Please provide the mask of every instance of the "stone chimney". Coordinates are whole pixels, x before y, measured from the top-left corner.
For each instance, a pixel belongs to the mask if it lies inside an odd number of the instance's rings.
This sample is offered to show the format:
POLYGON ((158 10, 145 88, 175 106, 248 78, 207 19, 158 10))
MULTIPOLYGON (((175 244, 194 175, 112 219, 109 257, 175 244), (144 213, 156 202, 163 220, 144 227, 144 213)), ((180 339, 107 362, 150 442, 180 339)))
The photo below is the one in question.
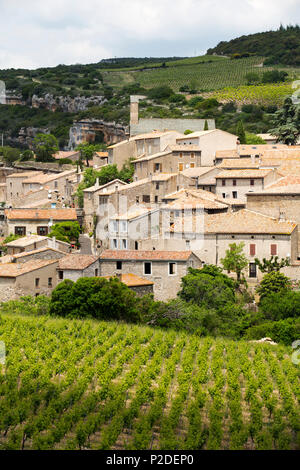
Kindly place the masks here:
POLYGON ((95 187, 98 188, 100 187, 99 180, 99 178, 96 178, 96 180, 95 187))
POLYGON ((138 103, 139 99, 137 96, 133 95, 131 96, 130 97, 130 125, 133 125, 138 124, 139 118, 139 105, 138 103))

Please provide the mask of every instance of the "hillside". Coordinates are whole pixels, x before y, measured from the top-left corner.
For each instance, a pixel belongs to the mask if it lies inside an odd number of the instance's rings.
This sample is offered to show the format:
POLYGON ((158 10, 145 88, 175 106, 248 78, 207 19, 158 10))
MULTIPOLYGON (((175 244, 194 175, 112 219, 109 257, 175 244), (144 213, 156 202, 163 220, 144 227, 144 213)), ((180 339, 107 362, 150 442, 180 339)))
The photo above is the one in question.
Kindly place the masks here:
POLYGON ((294 26, 287 26, 286 28, 282 26, 276 31, 270 31, 247 35, 242 36, 228 41, 222 41, 214 48, 208 49, 207 54, 217 54, 224 55, 241 54, 239 55, 248 54, 266 57, 264 64, 267 65, 282 64, 296 66, 300 66, 300 27, 296 25, 294 26))
POLYGON ((298 382, 298 370, 291 360, 291 349, 283 346, 206 338, 145 327, 107 322, 82 321, 2 314, 0 318, 0 339, 6 343, 6 367, 0 365, 0 406, 0 449, 9 449, 242 449, 300 449, 297 435, 299 431, 298 382))

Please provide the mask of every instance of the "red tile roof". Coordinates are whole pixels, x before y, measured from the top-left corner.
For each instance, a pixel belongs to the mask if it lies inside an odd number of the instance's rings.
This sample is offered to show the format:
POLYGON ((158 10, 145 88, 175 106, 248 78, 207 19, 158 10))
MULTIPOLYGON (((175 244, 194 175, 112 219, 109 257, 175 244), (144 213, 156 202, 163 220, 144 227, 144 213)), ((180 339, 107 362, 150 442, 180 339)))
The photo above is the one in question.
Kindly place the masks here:
POLYGON ((60 259, 59 262, 58 268, 62 270, 64 269, 69 270, 82 270, 86 268, 98 260, 100 258, 97 256, 90 255, 74 254, 70 254, 60 259))
POLYGON ((137 250, 104 250, 100 256, 100 259, 132 260, 158 260, 156 261, 165 260, 170 260, 187 261, 192 254, 192 251, 161 251, 155 250, 151 251, 137 250))
POLYGON ((52 218, 53 220, 68 221, 68 220, 73 221, 77 220, 77 215, 75 209, 63 208, 65 209, 6 209, 5 212, 7 219, 14 220, 19 219, 24 220, 22 219, 37 220, 47 220, 52 218))

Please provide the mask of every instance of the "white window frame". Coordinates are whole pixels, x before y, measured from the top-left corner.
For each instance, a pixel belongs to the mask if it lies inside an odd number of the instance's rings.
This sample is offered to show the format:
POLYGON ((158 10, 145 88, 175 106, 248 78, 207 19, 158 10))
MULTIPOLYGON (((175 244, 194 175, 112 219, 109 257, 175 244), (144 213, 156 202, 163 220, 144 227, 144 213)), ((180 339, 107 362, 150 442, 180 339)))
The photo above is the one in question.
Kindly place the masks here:
POLYGON ((111 238, 111 243, 112 249, 118 249, 118 239, 113 238, 112 240, 111 238), (116 242, 116 246, 114 246, 115 243, 113 242, 116 242))
POLYGON ((125 233, 127 232, 127 221, 122 220, 122 221, 119 222, 120 226, 120 232, 125 233))
POLYGON ((123 239, 119 241, 121 241, 121 248, 125 250, 126 250, 128 246, 128 242, 127 239, 123 239), (125 241, 125 245, 124 243, 125 241))

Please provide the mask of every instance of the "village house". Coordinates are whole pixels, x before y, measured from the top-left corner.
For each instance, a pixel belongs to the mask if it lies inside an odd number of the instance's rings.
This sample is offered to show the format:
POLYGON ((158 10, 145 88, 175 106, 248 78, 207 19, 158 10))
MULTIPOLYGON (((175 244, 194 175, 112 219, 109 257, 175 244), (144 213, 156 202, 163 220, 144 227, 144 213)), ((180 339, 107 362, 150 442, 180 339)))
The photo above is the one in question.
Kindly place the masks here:
POLYGON ((214 214, 193 215, 185 218, 182 224, 180 219, 165 231, 164 235, 141 243, 141 249, 147 249, 164 250, 185 250, 190 249, 200 258, 203 263, 219 265, 231 243, 245 243, 244 251, 249 261, 249 270, 245 278, 256 281, 261 279, 262 275, 257 269, 254 261, 256 257, 260 259, 269 258, 273 255, 282 258, 289 258, 293 264, 298 258, 298 226, 295 222, 285 221, 246 209, 240 211, 214 214))
MULTIPOLYGON (((277 153, 279 158, 279 152, 284 150, 289 152, 296 149, 298 147, 289 146, 282 144, 271 144, 273 145, 265 144, 238 144, 229 149, 220 149, 216 151, 216 155, 215 162, 216 165, 222 163, 223 159, 242 158, 261 158, 267 155, 272 155, 274 158, 277 153)), ((298 150, 299 152, 299 145, 298 150)))
POLYGON ((246 201, 246 194, 251 191, 261 190, 275 181, 279 178, 276 169, 244 169, 240 170, 224 170, 216 175, 216 194, 224 199, 229 198, 237 199, 246 201))
POLYGON ((190 251, 152 251, 110 250, 104 250, 100 256, 100 270, 101 276, 113 276, 117 274, 124 274, 133 273, 143 278, 154 282, 154 296, 156 300, 167 300, 175 297, 180 288, 181 278, 187 274, 188 267, 198 268, 202 266, 198 257, 190 251))
POLYGON ((4 256, 0 257, 0 263, 24 263, 32 260, 39 259, 49 260, 52 259, 59 259, 66 256, 66 253, 54 248, 46 246, 36 250, 20 252, 20 253, 12 255, 13 254, 7 254, 4 256))
POLYGON ((71 248, 71 244, 56 239, 55 237, 49 238, 45 236, 35 235, 31 235, 27 236, 24 236, 12 241, 5 244, 7 255, 15 255, 19 253, 29 252, 47 247, 58 250, 65 253, 69 253, 71 248))
POLYGON ((52 156, 57 160, 66 159, 68 159, 74 162, 78 160, 80 156, 80 152, 78 151, 72 150, 74 151, 59 151, 52 156))
POLYGON ((112 181, 103 185, 99 185, 99 179, 97 178, 95 185, 90 187, 83 190, 84 212, 84 224, 87 231, 92 231, 94 227, 94 216, 96 215, 97 209, 99 205, 99 198, 101 194, 110 192, 119 187, 126 185, 126 183, 118 179, 112 181))
POLYGON ((218 129, 213 129, 213 130, 194 132, 190 134, 180 137, 176 138, 176 143, 180 145, 184 145, 188 146, 190 145, 197 146, 201 151, 201 166, 213 166, 216 158, 216 154, 217 150, 232 149, 236 147, 237 140, 237 136, 234 135, 222 130, 218 129))
POLYGON ((45 236, 51 231, 51 227, 58 222, 73 221, 73 222, 77 221, 76 209, 64 209, 5 209, 6 231, 6 235, 13 234, 22 236, 34 234, 45 236))
POLYGON ((57 280, 56 269, 58 265, 58 259, 33 259, 29 261, 21 263, 6 263, 0 264, 0 301, 4 302, 10 300, 16 299, 21 296, 30 295, 34 296, 43 295, 49 295, 56 286, 57 284, 57 280))
POLYGON ((130 289, 136 293, 138 297, 141 297, 148 294, 153 294, 154 286, 154 282, 151 281, 151 280, 140 277, 132 273, 122 274, 116 273, 116 275, 114 276, 100 276, 109 279, 113 277, 116 277, 130 289))
POLYGON ((59 260, 57 268, 57 272, 58 282, 61 282, 62 280, 69 279, 75 282, 80 278, 85 277, 94 277, 99 276, 99 257, 91 255, 74 254, 70 254, 65 256, 59 260))

